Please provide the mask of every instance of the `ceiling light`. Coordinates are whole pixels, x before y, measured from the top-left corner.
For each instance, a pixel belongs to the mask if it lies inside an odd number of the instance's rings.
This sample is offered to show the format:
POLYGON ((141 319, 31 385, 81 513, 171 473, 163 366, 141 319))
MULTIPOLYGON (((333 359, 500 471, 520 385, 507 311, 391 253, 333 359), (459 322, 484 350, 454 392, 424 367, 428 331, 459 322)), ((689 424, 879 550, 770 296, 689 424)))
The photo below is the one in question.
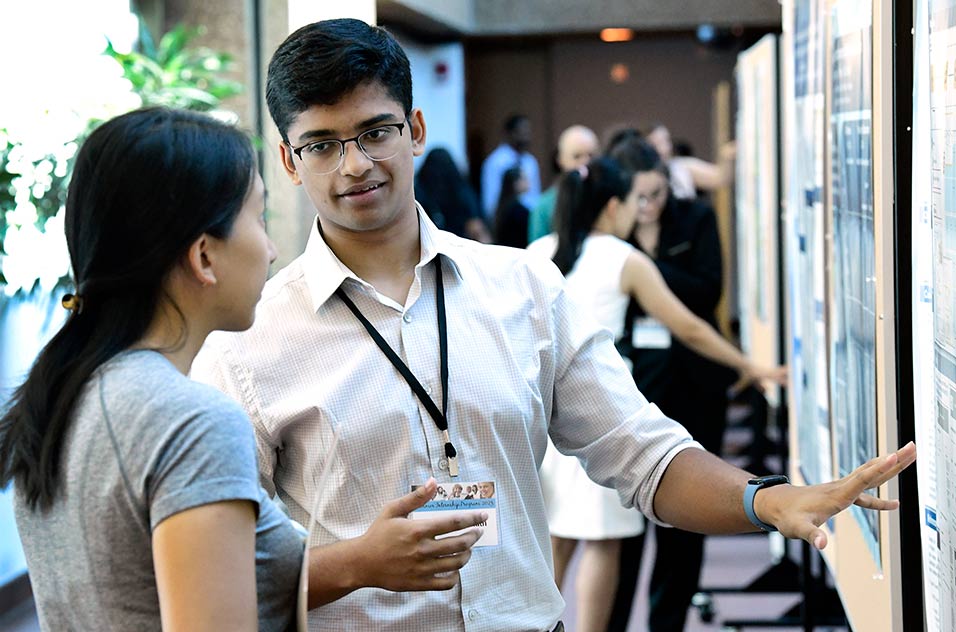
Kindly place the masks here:
POLYGON ((634 32, 631 28, 606 28, 601 30, 600 35, 600 39, 605 42, 620 42, 633 40, 634 32))

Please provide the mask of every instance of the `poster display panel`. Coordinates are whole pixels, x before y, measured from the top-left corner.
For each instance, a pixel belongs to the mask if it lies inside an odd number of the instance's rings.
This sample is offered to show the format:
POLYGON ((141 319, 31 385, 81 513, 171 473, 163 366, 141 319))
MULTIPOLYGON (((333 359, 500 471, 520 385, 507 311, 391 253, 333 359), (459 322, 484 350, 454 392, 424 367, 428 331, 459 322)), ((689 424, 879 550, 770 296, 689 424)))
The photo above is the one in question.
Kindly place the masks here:
POLYGON ((789 43, 791 47, 787 59, 787 83, 783 91, 788 105, 785 129, 786 138, 784 159, 787 165, 786 213, 784 227, 785 272, 789 327, 788 352, 791 423, 797 435, 795 466, 806 483, 813 484, 833 480, 833 471, 827 366, 826 323, 824 180, 825 122, 824 84, 825 80, 825 51, 824 46, 825 6, 822 0, 795 0, 788 9, 789 43))
POLYGON ((913 184, 913 223, 914 395, 917 444, 921 446, 918 462, 918 491, 923 518, 921 532, 926 632, 956 630, 956 0, 931 0, 927 3, 918 3, 915 36, 913 184))
MULTIPOLYGON (((873 94, 873 6, 868 0, 841 0, 831 5, 829 18, 830 74, 829 142, 830 146, 830 196, 832 231, 830 327, 830 382, 831 410, 836 446, 838 476, 844 476, 877 454, 876 297, 876 265, 872 149, 873 94)), ((879 513, 853 506, 850 510, 862 528, 864 538, 877 567, 881 566, 879 513)))
MULTIPOLYGON (((778 171, 778 76, 777 37, 767 34, 751 48, 739 54, 735 74, 738 96, 736 131, 737 147, 736 212, 737 264, 739 277, 738 296, 741 347, 752 359, 761 364, 770 365, 779 363, 778 245, 779 188, 777 175, 778 171)), ((765 394, 772 407, 779 405, 779 387, 771 386, 766 389, 765 394)))

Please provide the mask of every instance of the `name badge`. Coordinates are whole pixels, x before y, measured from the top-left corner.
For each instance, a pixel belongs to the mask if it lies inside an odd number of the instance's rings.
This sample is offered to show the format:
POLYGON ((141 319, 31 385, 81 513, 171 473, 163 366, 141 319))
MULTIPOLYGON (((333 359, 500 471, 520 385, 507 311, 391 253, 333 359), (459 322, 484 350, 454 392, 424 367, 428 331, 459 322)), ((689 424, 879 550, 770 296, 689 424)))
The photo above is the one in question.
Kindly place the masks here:
MULTIPOLYGON (((438 483, 435 498, 410 514, 409 519, 431 519, 449 517, 481 511, 488 513, 487 521, 478 525, 484 528, 482 535, 474 546, 497 546, 499 542, 497 507, 498 498, 495 481, 438 483)), ((436 536, 436 540, 457 535, 467 530, 463 529, 436 536)), ((420 486, 412 485, 412 492, 420 486)))
POLYGON ((632 346, 636 349, 666 349, 671 347, 671 335, 669 330, 661 323, 655 319, 650 317, 644 317, 633 320, 632 337, 632 346))

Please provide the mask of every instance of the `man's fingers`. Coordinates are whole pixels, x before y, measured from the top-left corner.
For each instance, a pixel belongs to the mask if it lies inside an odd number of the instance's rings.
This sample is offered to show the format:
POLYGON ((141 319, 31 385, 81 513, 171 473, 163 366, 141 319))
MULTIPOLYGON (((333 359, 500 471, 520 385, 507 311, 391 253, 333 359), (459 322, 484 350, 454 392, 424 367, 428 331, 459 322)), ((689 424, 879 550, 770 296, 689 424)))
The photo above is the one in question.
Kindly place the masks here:
POLYGON ((421 533, 425 536, 431 537, 479 525, 487 521, 488 517, 487 512, 469 512, 469 513, 446 517, 424 520, 422 522, 423 527, 421 533))
POLYGON ((455 536, 438 539, 427 543, 426 554, 430 556, 444 556, 456 554, 465 551, 470 550, 481 536, 483 530, 479 527, 474 527, 462 534, 455 536))
POLYGON ((442 574, 459 570, 467 564, 470 559, 473 551, 470 549, 457 554, 436 558, 428 563, 428 570, 430 574, 442 574))
POLYGON ((827 545, 827 538, 826 533, 812 522, 807 521, 795 527, 793 533, 785 533, 785 537, 794 537, 802 539, 806 541, 819 550, 821 550, 827 545))
POLYGON ((422 587, 418 589, 424 591, 437 590, 450 590, 460 582, 460 575, 458 571, 454 571, 446 574, 431 576, 422 580, 422 587))
POLYGON ((896 510, 899 506, 899 500, 891 500, 881 499, 867 493, 863 493, 858 496, 854 503, 859 506, 866 509, 881 510, 896 510))
POLYGON ((916 455, 915 445, 911 442, 899 450, 886 456, 872 459, 858 468, 847 477, 854 491, 854 498, 867 489, 876 488, 897 475, 915 461, 916 455))
POLYGON ((917 457, 917 451, 915 443, 911 441, 903 447, 898 450, 897 453, 898 459, 903 469, 914 463, 917 457))
POLYGON ((408 494, 390 502, 384 507, 381 516, 389 518, 395 518, 404 517, 413 511, 423 506, 433 498, 437 490, 437 484, 434 478, 429 478, 426 483, 408 494))
POLYGON ((825 531, 816 527, 808 539, 808 542, 818 550, 823 550, 827 544, 827 537, 825 531))

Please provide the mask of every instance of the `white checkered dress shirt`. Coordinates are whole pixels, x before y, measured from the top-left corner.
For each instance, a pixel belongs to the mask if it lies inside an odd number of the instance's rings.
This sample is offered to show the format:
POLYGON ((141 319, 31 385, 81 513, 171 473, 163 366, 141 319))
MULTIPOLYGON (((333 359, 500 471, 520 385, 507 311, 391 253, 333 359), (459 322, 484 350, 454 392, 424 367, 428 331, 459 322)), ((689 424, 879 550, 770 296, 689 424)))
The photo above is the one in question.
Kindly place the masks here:
POLYGON ((554 582, 547 521, 537 472, 550 437, 561 452, 578 456, 593 480, 617 489, 625 506, 636 506, 653 520, 653 494, 670 460, 682 449, 697 446, 682 427, 670 421, 637 390, 608 333, 589 320, 587 309, 575 309, 563 291, 564 279, 551 262, 520 250, 478 244, 438 230, 419 208, 422 254, 404 307, 381 294, 346 268, 332 253, 314 226, 305 253, 267 282, 254 326, 245 333, 213 333, 194 364, 193 376, 216 386, 243 404, 255 426, 262 483, 286 503, 293 518, 305 525, 314 506, 318 525, 310 545, 322 545, 363 534, 386 504, 433 475, 439 482, 450 482, 438 428, 405 381, 334 292, 340 285, 441 405, 434 257, 442 255, 449 342, 448 418, 451 438, 459 453, 460 481, 497 481, 500 546, 476 548, 456 588, 449 591, 398 593, 366 587, 310 612, 310 630, 503 632, 552 630, 565 606, 554 582), (327 459, 333 459, 328 482, 319 490, 316 483, 327 459), (328 453, 333 434, 340 439, 334 455, 328 453))

